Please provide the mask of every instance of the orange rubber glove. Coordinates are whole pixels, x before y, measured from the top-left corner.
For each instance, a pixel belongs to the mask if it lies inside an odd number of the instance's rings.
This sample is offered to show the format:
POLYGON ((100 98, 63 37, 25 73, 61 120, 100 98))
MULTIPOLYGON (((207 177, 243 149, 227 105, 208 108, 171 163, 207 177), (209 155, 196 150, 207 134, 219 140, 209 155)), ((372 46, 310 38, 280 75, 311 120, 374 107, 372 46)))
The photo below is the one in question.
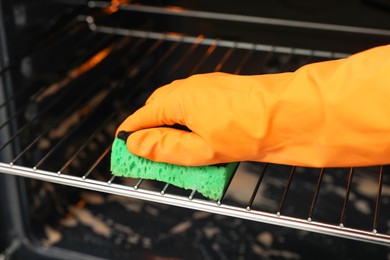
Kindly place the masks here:
POLYGON ((177 81, 156 90, 147 101, 146 105, 127 118, 116 131, 124 130, 134 132, 126 141, 130 152, 149 159, 182 165, 206 165, 237 161, 258 161, 302 166, 325 167, 364 166, 390 163, 390 45, 375 48, 356 54, 344 59, 309 64, 292 73, 286 73, 252 76, 243 76, 220 73, 201 74, 177 81), (192 132, 163 127, 175 124, 186 125, 192 132))

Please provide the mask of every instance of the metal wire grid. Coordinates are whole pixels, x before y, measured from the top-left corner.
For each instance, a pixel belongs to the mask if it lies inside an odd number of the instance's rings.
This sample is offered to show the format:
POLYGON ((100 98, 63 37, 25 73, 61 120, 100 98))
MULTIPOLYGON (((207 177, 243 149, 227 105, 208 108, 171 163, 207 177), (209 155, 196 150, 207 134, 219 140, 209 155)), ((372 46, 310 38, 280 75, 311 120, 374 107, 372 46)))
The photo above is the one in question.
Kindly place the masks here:
POLYGON ((161 14, 174 16, 193 17, 202 19, 225 20, 236 22, 241 22, 279 26, 303 28, 328 31, 336 31, 350 33, 356 33, 372 35, 383 35, 390 36, 390 30, 379 29, 375 28, 359 27, 344 25, 330 24, 302 21, 289 20, 283 19, 263 17, 235 14, 220 13, 185 9, 181 7, 167 6, 154 6, 139 4, 130 4, 126 2, 104 1, 88 1, 88 7, 93 8, 111 8, 116 11, 119 10, 137 12, 161 14))
MULTIPOLYGON (((237 42, 173 34, 131 30, 97 25, 91 16, 82 17, 90 30, 98 35, 107 35, 120 36, 77 66, 68 71, 63 78, 51 84, 32 97, 36 100, 44 99, 45 93, 50 93, 53 86, 62 89, 90 73, 101 63, 116 51, 125 50, 127 56, 129 52, 138 53, 132 58, 132 63, 125 69, 122 76, 110 83, 109 91, 102 93, 102 98, 89 107, 90 111, 76 123, 60 138, 51 143, 44 153, 39 152, 37 144, 47 137, 48 133, 59 126, 71 115, 85 109, 83 105, 87 97, 96 94, 96 86, 88 87, 57 115, 47 122, 47 113, 69 94, 65 91, 53 97, 39 113, 30 118, 15 132, 0 145, 2 151, 24 137, 25 132, 29 132, 32 125, 44 125, 39 132, 33 134, 23 148, 9 161, 0 163, 0 172, 87 189, 199 210, 288 227, 387 245, 390 241, 389 234, 378 232, 377 228, 383 182, 384 168, 380 165, 373 220, 370 230, 366 230, 344 226, 354 172, 355 168, 350 168, 342 210, 337 224, 329 224, 317 221, 313 215, 321 189, 325 168, 320 170, 309 211, 305 217, 297 217, 283 214, 292 181, 298 174, 295 166, 289 167, 289 176, 285 186, 276 212, 268 212, 255 209, 253 205, 265 175, 269 173, 269 164, 264 164, 260 169, 257 182, 246 205, 240 206, 229 204, 224 198, 234 184, 234 177, 225 194, 217 201, 210 201, 198 196, 195 191, 170 192, 171 188, 169 184, 163 184, 161 189, 142 188, 143 179, 136 180, 134 185, 125 185, 121 179, 110 175, 107 167, 111 145, 112 130, 107 125, 117 125, 125 117, 117 112, 127 107, 128 103, 142 95, 144 86, 163 69, 164 75, 160 84, 165 83, 179 76, 186 76, 206 70, 211 71, 225 71, 233 73, 259 73, 289 70, 293 60, 297 66, 314 61, 342 57, 346 55, 322 51, 297 49, 286 47, 237 42), (79 174, 77 160, 100 139, 105 139, 97 154, 88 154, 92 159, 83 173, 79 174), (118 110, 110 111, 96 125, 90 133, 85 124, 96 119, 107 104, 118 102, 118 95, 124 94, 121 104, 117 106, 118 110), (88 133, 68 157, 58 157, 57 153, 69 145, 80 131, 88 133), (129 80, 133 86, 123 91, 129 80), (150 57, 157 54, 159 58, 150 62, 150 57), (39 154, 38 158, 31 159, 31 154, 39 154), (103 176, 97 173, 99 168, 103 169, 103 176), (253 69, 253 60, 257 60, 256 65, 253 69), (148 63, 147 70, 141 70, 148 63), (50 163, 56 160, 55 167, 50 163)), ((6 130, 11 121, 27 111, 27 104, 1 123, 0 129, 6 130)), ((5 107, 17 97, 11 96, 0 106, 5 107)), ((22 91, 16 95, 24 95, 22 91)))

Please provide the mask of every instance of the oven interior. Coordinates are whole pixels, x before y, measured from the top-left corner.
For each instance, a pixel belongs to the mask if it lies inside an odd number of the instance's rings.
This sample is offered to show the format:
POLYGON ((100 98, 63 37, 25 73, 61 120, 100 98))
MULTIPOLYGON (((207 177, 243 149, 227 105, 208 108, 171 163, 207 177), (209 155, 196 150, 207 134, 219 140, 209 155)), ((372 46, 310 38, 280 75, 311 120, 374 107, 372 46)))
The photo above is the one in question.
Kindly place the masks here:
POLYGON ((361 168, 317 169, 264 163, 242 162, 233 177, 223 197, 217 201, 209 201, 195 191, 179 189, 160 182, 127 178, 113 178, 108 170, 111 144, 116 127, 130 114, 142 105, 153 90, 174 80, 196 74, 216 71, 246 75, 292 71, 305 64, 344 57, 361 50, 387 43, 390 35, 390 6, 384 1, 330 1, 323 3, 293 0, 265 1, 246 1, 244 5, 232 1, 207 3, 203 1, 184 3, 176 1, 41 1, 1 1, 0 40, 1 53, 0 74, 0 160, 1 209, 0 224, 0 259, 70 259, 153 259, 170 258, 174 259, 281 258, 314 258, 320 252, 326 258, 333 257, 356 258, 367 256, 387 257, 389 242, 390 169, 387 165, 361 168))

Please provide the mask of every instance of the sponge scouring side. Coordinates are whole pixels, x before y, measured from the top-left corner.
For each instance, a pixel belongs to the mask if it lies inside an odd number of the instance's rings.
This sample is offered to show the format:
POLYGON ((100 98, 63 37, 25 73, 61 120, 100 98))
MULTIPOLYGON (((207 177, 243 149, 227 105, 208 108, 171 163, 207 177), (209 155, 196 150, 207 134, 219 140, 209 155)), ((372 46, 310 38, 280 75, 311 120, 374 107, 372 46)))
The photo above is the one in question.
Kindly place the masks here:
POLYGON ((215 200, 219 199, 222 196, 226 186, 237 167, 238 163, 231 163, 223 165, 201 166, 183 166, 152 161, 135 155, 129 152, 125 141, 119 138, 115 138, 112 146, 111 155, 111 173, 116 176, 138 178, 148 179, 162 181, 181 188, 188 189, 194 189, 206 197, 215 200))

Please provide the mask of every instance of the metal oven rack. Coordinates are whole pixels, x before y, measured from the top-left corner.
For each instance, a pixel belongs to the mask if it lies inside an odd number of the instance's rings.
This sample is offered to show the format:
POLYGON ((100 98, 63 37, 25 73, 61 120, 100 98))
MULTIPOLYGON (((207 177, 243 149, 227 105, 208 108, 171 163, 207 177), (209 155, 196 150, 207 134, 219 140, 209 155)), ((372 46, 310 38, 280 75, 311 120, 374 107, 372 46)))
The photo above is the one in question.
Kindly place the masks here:
MULTIPOLYGON (((217 201, 209 201, 193 191, 178 190, 166 184, 144 185, 146 180, 135 180, 130 184, 122 178, 113 178, 109 172, 110 144, 115 128, 138 105, 129 105, 129 101, 135 103, 148 95, 142 91, 149 84, 162 85, 176 78, 207 71, 223 71, 239 74, 270 73, 294 69, 306 63, 344 57, 348 54, 233 41, 172 33, 154 32, 99 25, 92 16, 79 16, 75 33, 85 36, 88 31, 94 38, 85 41, 101 41, 100 48, 92 51, 89 55, 44 88, 39 88, 26 105, 14 110, 7 120, 2 119, 1 126, 2 136, 6 135, 11 128, 12 119, 25 114, 34 105, 45 104, 35 115, 24 116, 25 121, 0 144, 1 153, 11 150, 15 151, 13 156, 5 159, 0 164, 0 172, 66 185, 203 211, 282 226, 386 245, 390 245, 390 234, 380 224, 387 221, 384 211, 379 210, 382 203, 382 188, 386 183, 386 166, 372 167, 368 169, 306 169, 293 166, 242 163, 233 178, 223 197, 217 201), (356 185, 353 178, 357 176, 369 175, 371 182, 377 183, 370 189, 373 195, 367 203, 372 207, 369 223, 364 228, 351 225, 346 221, 349 211, 351 196, 356 185), (107 62, 115 55, 123 56, 132 63, 122 63, 123 69, 114 61, 116 67, 108 73, 122 72, 104 88, 98 81, 104 76, 100 73, 95 83, 85 87, 83 94, 76 96, 63 90, 99 68, 100 64, 107 62), (342 198, 338 212, 330 217, 331 221, 324 221, 315 214, 321 210, 319 204, 325 200, 322 192, 327 189, 326 177, 332 174, 343 177, 342 198), (267 195, 260 191, 268 177, 282 176, 272 211, 258 206, 267 195), (238 179, 248 169, 252 169, 256 180, 251 187, 244 187, 249 195, 238 203, 230 201, 229 194, 233 191, 242 188, 238 179), (306 208, 297 213, 290 208, 295 204, 291 198, 300 189, 306 189, 297 182, 303 176, 310 177, 301 185, 309 185, 306 208), (60 104, 69 95, 73 103, 60 104), (64 127, 66 131, 54 137, 56 131, 64 127), (81 160, 85 167, 78 171, 81 160), (66 127, 62 124, 69 121, 70 126, 66 127), (91 160, 86 161, 86 152, 91 160), (72 151, 66 151, 72 145, 72 151), (295 192, 290 192, 294 186, 295 192), (159 58, 151 59, 154 55, 159 58), (55 110, 54 116, 50 113, 55 110)), ((2 101, 0 109, 4 109, 28 89, 24 89, 2 101)), ((91 7, 97 7, 97 2, 91 7)))

